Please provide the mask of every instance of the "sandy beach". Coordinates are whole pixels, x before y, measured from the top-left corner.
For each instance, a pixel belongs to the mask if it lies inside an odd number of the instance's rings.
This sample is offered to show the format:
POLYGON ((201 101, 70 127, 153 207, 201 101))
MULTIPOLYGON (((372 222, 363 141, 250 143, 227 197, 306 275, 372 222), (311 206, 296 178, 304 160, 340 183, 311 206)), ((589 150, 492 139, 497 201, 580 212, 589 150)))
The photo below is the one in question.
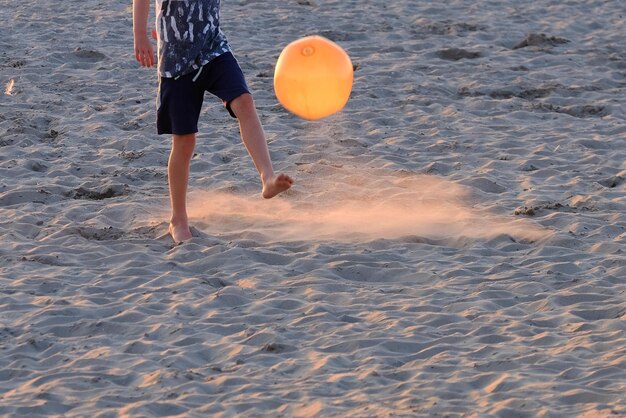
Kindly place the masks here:
POLYGON ((169 214, 166 170, 171 138, 155 134, 156 70, 140 68, 133 56, 131 1, 0 1, 0 416, 5 417, 349 417, 625 417, 626 405, 626 2, 617 0, 559 1, 452 1, 258 0, 222 1, 221 24, 252 89, 276 169, 293 175, 295 187, 274 199, 262 200, 259 177, 240 139, 238 127, 217 98, 206 96, 189 184, 193 240, 176 246, 167 233, 169 214), (295 39, 317 33, 342 45, 355 67, 352 96, 343 111, 319 121, 306 121, 285 111, 273 93, 273 70, 282 48, 295 39))

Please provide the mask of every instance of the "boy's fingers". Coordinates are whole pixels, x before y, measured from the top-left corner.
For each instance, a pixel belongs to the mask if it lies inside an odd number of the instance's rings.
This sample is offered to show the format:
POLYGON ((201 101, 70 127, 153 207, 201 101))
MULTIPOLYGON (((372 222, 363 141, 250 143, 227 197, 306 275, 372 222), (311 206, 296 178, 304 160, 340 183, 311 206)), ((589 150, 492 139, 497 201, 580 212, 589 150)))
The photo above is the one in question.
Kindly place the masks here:
POLYGON ((144 62, 144 66, 148 67, 152 67, 152 66, 154 62, 152 49, 150 48, 147 49, 143 51, 144 62))
POLYGON ((137 49, 135 51, 135 57, 137 61, 140 65, 144 66, 144 62, 143 53, 141 50, 137 49))
POLYGON ((138 61, 140 65, 146 67, 150 67, 154 64, 154 60, 153 56, 152 51, 146 50, 136 50, 135 55, 136 60, 138 61))
POLYGON ((134 47, 135 51, 135 59, 139 62, 141 66, 148 67, 153 66, 155 62, 153 46, 147 36, 138 35, 135 39, 134 47))

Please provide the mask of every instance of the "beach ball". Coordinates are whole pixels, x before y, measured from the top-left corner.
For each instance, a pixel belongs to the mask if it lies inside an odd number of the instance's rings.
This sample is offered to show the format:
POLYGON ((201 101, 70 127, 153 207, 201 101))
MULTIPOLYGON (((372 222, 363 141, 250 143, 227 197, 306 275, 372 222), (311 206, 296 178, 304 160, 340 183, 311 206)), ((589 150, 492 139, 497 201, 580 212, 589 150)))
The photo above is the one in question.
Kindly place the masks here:
POLYGON ((353 80, 353 66, 348 54, 337 44, 321 36, 309 36, 297 40, 291 43, 284 48, 277 61, 274 76, 274 87, 276 96, 280 103, 289 111, 305 119, 314 120, 328 116, 341 110, 347 102, 351 92, 353 80))

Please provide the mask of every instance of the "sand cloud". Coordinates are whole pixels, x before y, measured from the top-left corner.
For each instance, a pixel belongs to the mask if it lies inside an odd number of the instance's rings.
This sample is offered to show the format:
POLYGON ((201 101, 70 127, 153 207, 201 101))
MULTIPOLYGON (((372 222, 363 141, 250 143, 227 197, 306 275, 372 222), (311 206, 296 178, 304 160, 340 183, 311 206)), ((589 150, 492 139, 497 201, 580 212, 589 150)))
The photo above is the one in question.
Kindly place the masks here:
POLYGON ((389 239, 415 236, 427 239, 441 239, 453 242, 458 238, 486 239, 505 234, 521 240, 534 241, 547 237, 551 233, 530 220, 512 216, 498 215, 472 205, 472 189, 438 177, 401 172, 387 172, 383 170, 343 169, 325 173, 310 173, 296 188, 295 192, 283 198, 264 200, 257 195, 244 195, 206 191, 193 193, 190 203, 190 215, 193 221, 208 233, 235 234, 255 232, 271 240, 332 240, 343 241, 389 239))

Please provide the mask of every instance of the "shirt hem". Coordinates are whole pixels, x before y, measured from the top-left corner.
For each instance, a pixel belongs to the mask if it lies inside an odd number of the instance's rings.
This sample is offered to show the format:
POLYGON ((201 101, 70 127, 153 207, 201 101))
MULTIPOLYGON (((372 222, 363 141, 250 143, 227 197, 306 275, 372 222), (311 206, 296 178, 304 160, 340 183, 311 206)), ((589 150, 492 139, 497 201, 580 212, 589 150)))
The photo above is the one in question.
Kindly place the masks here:
POLYGON ((159 76, 166 78, 175 78, 184 76, 196 70, 212 61, 220 56, 232 51, 229 49, 227 49, 222 51, 218 54, 207 59, 203 60, 201 64, 193 64, 185 70, 179 73, 174 74, 167 72, 162 72, 158 71, 159 76))

